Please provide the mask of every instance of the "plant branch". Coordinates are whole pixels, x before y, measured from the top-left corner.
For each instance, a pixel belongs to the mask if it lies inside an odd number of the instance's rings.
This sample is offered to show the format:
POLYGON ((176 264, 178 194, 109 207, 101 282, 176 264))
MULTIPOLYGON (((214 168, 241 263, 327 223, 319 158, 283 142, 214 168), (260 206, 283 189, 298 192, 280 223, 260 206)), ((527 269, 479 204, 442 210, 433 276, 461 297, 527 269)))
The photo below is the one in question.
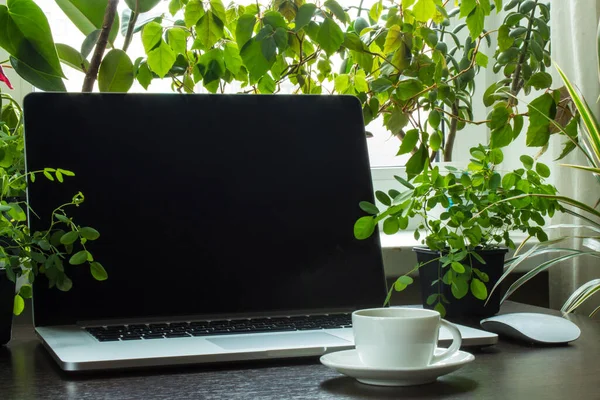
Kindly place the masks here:
MULTIPOLYGON (((535 0, 535 3, 531 11, 531 15, 530 15, 525 39, 524 40, 522 52, 518 62, 515 69, 513 79, 511 86, 511 93, 516 96, 522 88, 521 77, 522 66, 525 62, 529 46, 531 39, 531 34, 533 26, 533 22, 536 8, 538 1, 539 0, 535 0)), ((509 106, 513 106, 515 101, 514 97, 511 99, 509 99, 509 106)))
POLYGON ((135 10, 133 11, 132 12, 129 22, 125 39, 123 47, 123 51, 127 51, 130 45, 133 36, 135 25, 137 21, 139 14, 139 0, 136 0, 135 10))
POLYGON ((116 11, 119 0, 109 0, 106 8, 102 27, 88 71, 87 71, 82 89, 82 92, 92 92, 98 73, 101 62, 108 43, 109 35, 115 19, 116 11))
MULTIPOLYGON (((452 105, 452 114, 450 114, 451 121, 447 139, 446 145, 444 149, 444 161, 451 161, 453 152, 454 145, 458 128, 458 122, 461 118, 457 115, 459 114, 458 102, 454 102, 452 105)), ((444 110, 441 111, 445 112, 444 110)))

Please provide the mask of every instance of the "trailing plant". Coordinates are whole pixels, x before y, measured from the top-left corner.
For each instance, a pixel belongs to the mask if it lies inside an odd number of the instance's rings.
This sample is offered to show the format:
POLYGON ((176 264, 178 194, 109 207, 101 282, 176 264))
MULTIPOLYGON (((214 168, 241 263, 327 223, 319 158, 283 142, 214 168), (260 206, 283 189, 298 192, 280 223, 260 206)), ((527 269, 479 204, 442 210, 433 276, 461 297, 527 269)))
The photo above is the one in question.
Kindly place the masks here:
MULTIPOLYGON (((360 207, 370 215, 362 217, 355 223, 354 232, 356 239, 366 239, 373 234, 378 223, 382 221, 384 234, 392 234, 407 229, 410 220, 416 219, 418 225, 414 232, 414 237, 431 250, 439 252, 439 257, 432 261, 438 261, 443 265, 438 280, 451 287, 451 291, 455 298, 460 299, 470 291, 476 299, 484 300, 489 296, 485 284, 489 278, 485 271, 471 267, 471 258, 486 264, 477 251, 497 248, 502 245, 514 249, 516 245, 510 237, 517 230, 536 237, 542 242, 549 240, 544 228, 546 215, 550 217, 562 208, 556 200, 542 197, 529 197, 530 193, 554 197, 557 193, 556 188, 544 181, 550 176, 550 170, 544 163, 536 162, 529 156, 521 156, 523 167, 503 174, 496 169, 504 157, 502 150, 481 145, 471 149, 472 161, 464 172, 450 166, 427 168, 420 174, 408 181, 400 177, 395 177, 403 187, 403 192, 393 189, 387 192, 377 191, 376 198, 387 207, 382 212, 373 203, 361 202, 360 207)), ((403 291, 412 281, 411 274, 424 265, 418 263, 412 271, 398 278, 388 294, 387 303, 393 291, 403 291)), ((444 303, 451 301, 443 296, 439 285, 438 294, 430 299, 436 310, 445 313, 444 303)))
MULTIPOLYGON (((9 95, 0 91, 0 177, 2 184, 0 188, 0 266, 5 269, 8 279, 16 283, 20 277, 22 281, 14 301, 14 313, 18 315, 24 310, 24 299, 32 297, 32 285, 37 274, 42 272, 48 279, 49 285, 63 291, 69 291, 73 284, 65 271, 65 265, 77 266, 87 264, 93 277, 98 280, 107 280, 107 273, 101 264, 95 260, 86 243, 98 239, 100 233, 93 228, 80 226, 67 215, 70 207, 78 207, 85 201, 82 193, 75 194, 70 202, 57 206, 52 213, 52 217, 46 230, 31 232, 28 226, 28 218, 37 218, 35 211, 30 208, 26 200, 26 190, 28 183, 33 184, 38 177, 60 183, 74 175, 73 172, 59 168, 45 168, 39 171, 25 171, 22 114, 21 106, 9 95)), ((10 85, 9 81, 0 69, 0 80, 10 85)))

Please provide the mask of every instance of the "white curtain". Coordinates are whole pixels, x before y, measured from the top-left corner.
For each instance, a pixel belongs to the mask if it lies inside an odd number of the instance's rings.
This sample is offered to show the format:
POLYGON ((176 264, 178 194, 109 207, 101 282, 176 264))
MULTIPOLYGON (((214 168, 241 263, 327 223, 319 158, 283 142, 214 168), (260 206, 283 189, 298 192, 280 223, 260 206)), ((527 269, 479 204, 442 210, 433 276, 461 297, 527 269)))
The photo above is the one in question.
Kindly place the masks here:
MULTIPOLYGON (((552 52, 553 59, 580 90, 596 114, 600 117, 600 105, 596 101, 600 93, 600 89, 596 51, 597 47, 597 28, 600 15, 600 0, 556 0, 551 2, 552 52)), ((550 270, 550 307, 559 309, 572 292, 582 284, 594 278, 600 277, 600 266, 596 259, 582 257, 575 260, 568 261, 550 270)), ((554 174, 557 187, 561 193, 592 205, 598 200, 600 193, 600 185, 590 174, 559 166, 555 162, 554 174)), ((600 302, 600 296, 596 296, 579 310, 585 313, 591 312, 600 302)), ((563 162, 586 165, 585 159, 575 151, 563 162)), ((557 215, 552 223, 577 223, 569 215, 557 215)), ((551 151, 555 159, 560 155, 562 144, 554 138, 551 151)), ((554 87, 560 87, 562 83, 558 74, 554 73, 554 87)))

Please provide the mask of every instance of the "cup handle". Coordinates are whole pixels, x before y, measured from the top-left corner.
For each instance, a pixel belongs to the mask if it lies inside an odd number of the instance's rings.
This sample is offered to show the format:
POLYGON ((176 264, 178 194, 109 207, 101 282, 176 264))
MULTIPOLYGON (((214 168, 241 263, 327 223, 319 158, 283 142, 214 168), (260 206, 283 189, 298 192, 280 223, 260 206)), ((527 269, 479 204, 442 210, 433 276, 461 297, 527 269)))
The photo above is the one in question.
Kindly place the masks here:
POLYGON ((461 346, 462 340, 461 334, 456 326, 441 318, 441 325, 447 328, 450 332, 452 336, 453 340, 451 346, 445 351, 441 354, 437 355, 433 355, 431 360, 431 364, 434 364, 449 358, 459 350, 461 346))

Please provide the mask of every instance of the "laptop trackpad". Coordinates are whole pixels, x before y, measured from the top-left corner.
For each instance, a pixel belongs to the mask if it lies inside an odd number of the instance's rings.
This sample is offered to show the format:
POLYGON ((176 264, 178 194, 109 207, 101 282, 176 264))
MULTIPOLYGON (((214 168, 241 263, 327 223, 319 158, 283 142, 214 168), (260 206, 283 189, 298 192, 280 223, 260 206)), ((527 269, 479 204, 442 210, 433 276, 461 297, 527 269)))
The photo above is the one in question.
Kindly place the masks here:
POLYGON ((263 349, 279 349, 303 347, 347 346, 352 343, 324 332, 303 332, 301 333, 278 334, 260 335, 253 335, 233 337, 223 337, 206 339, 226 350, 263 349))

